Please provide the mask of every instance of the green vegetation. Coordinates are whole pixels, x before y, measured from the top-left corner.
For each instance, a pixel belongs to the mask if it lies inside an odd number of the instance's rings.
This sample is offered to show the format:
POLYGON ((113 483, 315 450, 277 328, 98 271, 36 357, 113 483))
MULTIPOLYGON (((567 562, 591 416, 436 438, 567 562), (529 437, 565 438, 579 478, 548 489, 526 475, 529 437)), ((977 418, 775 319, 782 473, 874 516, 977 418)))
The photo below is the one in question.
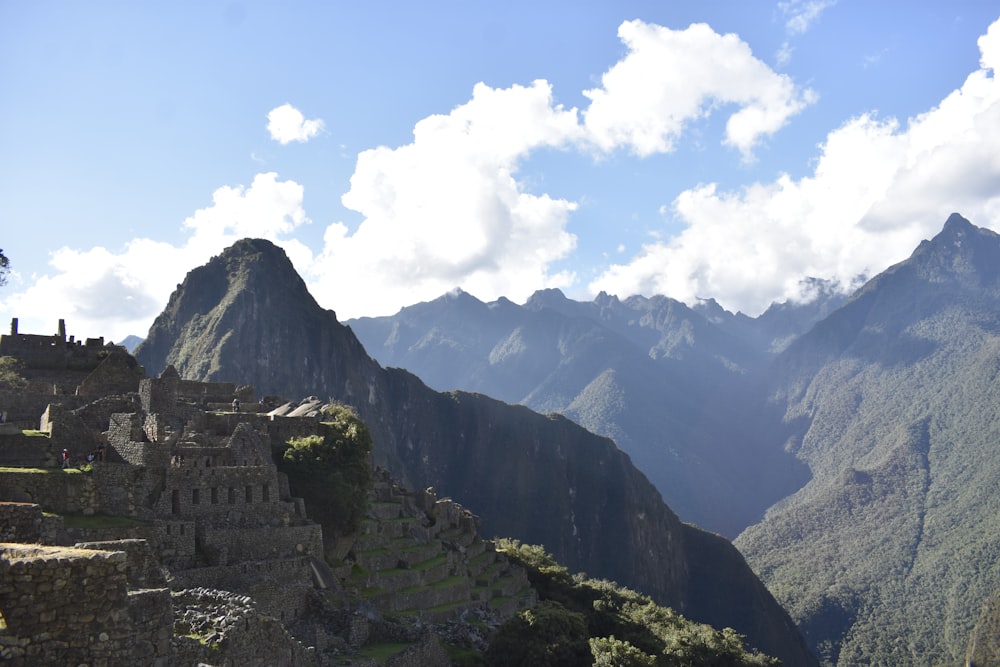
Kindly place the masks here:
POLYGON ((996 311, 995 298, 972 305, 956 294, 931 298, 923 289, 919 297, 881 301, 841 328, 855 335, 843 344, 847 350, 832 360, 822 342, 808 339, 795 348, 801 357, 788 373, 809 378, 786 392, 787 419, 803 426, 789 441, 815 475, 809 485, 735 541, 749 563, 798 624, 824 665, 884 664, 898 666, 964 663, 970 636, 985 600, 1000 588, 1000 571, 993 565, 1000 560, 1000 496, 995 492, 1000 478, 1000 459, 996 455, 996 434, 1000 431, 999 338, 995 322, 982 314, 996 311), (931 308, 931 314, 892 312, 891 308, 931 308))
POLYGON ((379 663, 385 662, 388 659, 398 654, 410 646, 410 643, 400 643, 388 643, 370 644, 362 648, 358 651, 358 655, 367 658, 374 660, 379 663))
POLYGON ((60 467, 46 468, 33 468, 11 467, 0 467, 0 472, 18 474, 79 474, 90 471, 92 466, 86 465, 79 467, 72 467, 64 469, 60 467))
POLYGON ((18 359, 8 356, 4 356, 0 358, 0 391, 18 391, 24 389, 27 385, 27 380, 20 374, 23 369, 23 365, 18 359))
POLYGON ((304 498, 312 518, 323 526, 325 539, 331 542, 338 536, 351 533, 358 529, 364 516, 368 496, 373 484, 370 458, 372 439, 369 430, 348 406, 336 406, 328 409, 323 422, 323 434, 291 439, 273 453, 279 470, 287 474, 291 488, 295 494, 304 498))
POLYGON ((776 660, 745 649, 742 636, 728 628, 721 631, 688 620, 669 609, 655 604, 650 598, 607 581, 572 575, 539 546, 524 545, 514 540, 501 540, 496 547, 527 569, 529 579, 542 600, 536 607, 523 611, 501 626, 486 655, 489 665, 568 665, 591 664, 621 667, 665 667, 703 665, 725 667, 780 664, 776 660))

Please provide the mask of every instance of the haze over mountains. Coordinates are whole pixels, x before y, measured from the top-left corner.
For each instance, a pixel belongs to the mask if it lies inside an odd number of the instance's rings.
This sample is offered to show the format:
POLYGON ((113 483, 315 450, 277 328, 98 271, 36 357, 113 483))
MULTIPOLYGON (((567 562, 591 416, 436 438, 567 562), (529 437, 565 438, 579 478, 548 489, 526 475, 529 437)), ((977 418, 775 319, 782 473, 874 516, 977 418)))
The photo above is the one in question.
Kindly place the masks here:
POLYGON ((485 305, 461 293, 401 310, 396 316, 349 321, 368 350, 383 363, 408 368, 435 386, 474 389, 540 409, 557 410, 595 431, 614 437, 684 519, 738 538, 735 542, 781 602, 786 605, 826 664, 958 664, 965 659, 970 634, 983 604, 1000 586, 998 530, 1000 466, 995 455, 1000 391, 1000 237, 955 214, 934 239, 922 243, 908 260, 871 279, 848 300, 819 289, 819 299, 807 305, 783 304, 754 319, 728 313, 709 300, 692 309, 666 297, 618 299, 602 294, 591 303, 577 303, 550 291, 537 293, 522 307, 503 300, 485 305))
POLYGON ((603 293, 589 304, 568 300, 558 289, 537 292, 521 307, 505 299, 487 304, 460 290, 404 309, 394 316, 347 321, 365 347, 382 365, 406 368, 436 389, 476 391, 541 412, 560 412, 593 432, 610 437, 632 457, 682 519, 732 537, 759 519, 770 505, 801 487, 807 479, 807 469, 781 450, 770 446, 768 429, 747 427, 762 420, 758 405, 744 412, 746 380, 768 363, 774 353, 846 298, 834 292, 818 290, 818 299, 810 304, 774 306, 757 319, 729 313, 710 300, 693 309, 668 297, 631 297, 623 301, 603 293))
POLYGON ((999 593, 1000 465, 994 451, 1000 428, 1000 237, 953 214, 939 234, 846 299, 820 285, 816 302, 776 306, 758 318, 733 315, 709 300, 692 308, 666 297, 619 299, 603 294, 589 304, 572 301, 555 291, 539 291, 522 307, 504 299, 487 304, 459 291, 403 310, 394 317, 351 321, 349 330, 313 302, 279 250, 263 241, 242 241, 187 277, 136 354, 152 373, 172 362, 187 378, 233 378, 291 396, 303 391, 352 402, 383 444, 378 461, 403 473, 411 482, 430 483, 483 514, 485 531, 545 544, 568 564, 645 590, 709 623, 731 625, 788 664, 801 664, 791 635, 726 541, 679 522, 630 459, 647 475, 682 519, 730 536, 765 583, 791 614, 824 664, 959 664, 975 649, 988 656, 992 611, 974 633, 981 609, 999 593), (548 417, 494 399, 564 414, 595 432, 611 436, 628 456, 564 418, 548 417), (379 366, 365 350, 386 366, 404 366, 444 393, 430 390, 409 371, 379 366), (765 644, 770 640, 793 652, 782 655, 765 644), (737 622, 719 620, 727 608, 737 622))

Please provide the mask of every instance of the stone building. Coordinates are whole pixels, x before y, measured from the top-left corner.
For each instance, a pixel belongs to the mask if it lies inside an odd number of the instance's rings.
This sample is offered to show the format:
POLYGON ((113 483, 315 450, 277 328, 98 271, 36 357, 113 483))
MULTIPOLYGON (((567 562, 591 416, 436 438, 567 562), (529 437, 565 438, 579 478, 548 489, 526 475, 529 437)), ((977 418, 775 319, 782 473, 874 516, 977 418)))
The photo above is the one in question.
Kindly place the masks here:
POLYGON ((66 338, 64 323, 55 337, 18 334, 16 319, 0 350, 23 359, 29 390, 0 396, 18 418, 0 430, 0 660, 15 665, 171 666, 207 663, 224 653, 226 665, 323 665, 316 653, 339 646, 351 651, 385 631, 380 612, 418 619, 423 633, 390 665, 449 665, 440 643, 427 637, 426 626, 478 611, 495 623, 536 600, 524 573, 477 536, 475 516, 450 500, 400 488, 380 471, 361 532, 335 547, 342 552, 327 563, 321 527, 308 518, 303 500, 291 496, 288 480, 271 460, 272 445, 321 432, 321 401, 311 398, 294 405, 269 396, 276 408, 263 414, 252 387, 182 380, 173 367, 150 379, 131 356, 97 340, 84 346, 66 338), (337 592, 326 600, 363 600, 364 612, 351 612, 343 637, 308 618, 324 592, 337 592), (71 456, 73 468, 53 474, 64 448, 71 456), (311 646, 307 648, 286 630, 295 625, 311 646), (231 410, 234 397, 249 409, 231 410))
MULTIPOLYGON (((0 659, 16 664, 177 665, 170 591, 222 589, 252 602, 252 615, 237 625, 242 633, 263 617, 289 624, 303 615, 311 592, 333 584, 323 560, 322 527, 307 518, 303 501, 290 496, 288 482, 271 460, 270 418, 256 413, 213 412, 209 406, 228 408, 234 397, 253 403, 253 387, 182 381, 171 367, 158 378, 148 378, 130 355, 97 339, 81 344, 66 336, 62 320, 55 336, 20 335, 15 319, 10 336, 0 338, 0 355, 18 357, 31 384, 6 404, 18 418, 0 433, 0 466, 15 466, 0 474, 0 524, 0 659), (118 517, 96 529, 69 525, 42 510, 64 516, 118 517), (87 469, 53 476, 38 469, 56 467, 61 450, 71 451, 73 466, 87 465, 87 469), (136 571, 150 572, 150 562, 157 576, 135 577, 136 571), (33 410, 36 422, 26 423, 33 410)), ((307 650, 289 639, 285 648, 291 664, 311 664, 307 650)), ((298 419, 295 432, 319 432, 317 419, 298 419)), ((194 641, 186 655, 196 656, 202 645, 194 641)), ((219 603, 219 596, 195 595, 197 599, 219 603)), ((287 433, 287 423, 276 430, 287 433)))

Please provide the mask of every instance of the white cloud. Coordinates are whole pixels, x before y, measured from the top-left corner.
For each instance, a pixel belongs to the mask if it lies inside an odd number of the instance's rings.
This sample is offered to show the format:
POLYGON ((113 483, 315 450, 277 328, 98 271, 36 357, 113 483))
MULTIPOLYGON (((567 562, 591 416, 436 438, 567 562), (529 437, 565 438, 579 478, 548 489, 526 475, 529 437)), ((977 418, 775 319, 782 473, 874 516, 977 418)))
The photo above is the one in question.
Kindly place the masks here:
MULTIPOLYGON (((836 4, 836 0, 791 0, 786 2, 778 2, 778 8, 785 17, 785 31, 791 37, 797 37, 805 34, 826 9, 836 4)), ((794 48, 789 40, 785 40, 775 56, 778 66, 784 66, 790 63, 794 48)))
MULTIPOLYGON (((728 119, 725 142, 746 154, 812 100, 810 95, 754 58, 744 42, 699 24, 678 32, 634 21, 619 28, 629 52, 603 75, 602 88, 586 91, 592 105, 583 113, 557 105, 546 81, 500 89, 478 84, 468 103, 416 123, 411 144, 362 151, 343 204, 363 216, 356 229, 340 223, 328 225, 319 253, 290 238, 308 221, 303 206, 304 188, 273 173, 258 173, 250 185, 218 187, 209 206, 193 212, 181 225, 189 237, 179 246, 138 238, 120 249, 60 250, 52 255, 51 272, 0 302, 5 311, 67 317, 72 330, 114 336, 143 332, 185 274, 240 237, 268 237, 284 246, 318 300, 345 317, 393 312, 400 306, 436 297, 458 285, 485 300, 505 296, 519 301, 540 287, 571 287, 577 276, 560 268, 577 246, 569 223, 578 203, 533 191, 518 177, 522 162, 535 151, 629 148, 639 156, 672 150, 691 122, 729 103, 736 107, 728 119)), ((829 133, 810 176, 796 180, 788 176, 727 192, 710 183, 682 192, 662 212, 687 226, 680 235, 665 241, 667 231, 650 230, 650 241, 631 261, 612 266, 589 287, 623 295, 657 292, 690 301, 700 296, 713 296, 726 306, 754 314, 773 301, 801 296, 801 279, 810 275, 849 283, 858 273, 876 271, 907 255, 920 240, 934 234, 953 209, 980 225, 1000 227, 1000 205, 993 184, 1000 181, 1000 102, 991 69, 1000 58, 1000 28, 995 24, 980 41, 982 68, 936 108, 905 123, 863 114, 829 133)))
POLYGON ((316 136, 323 128, 325 123, 320 119, 306 120, 303 114, 290 104, 286 103, 270 111, 267 116, 268 120, 267 128, 272 139, 284 145, 293 142, 305 142, 316 136))
POLYGON ((799 91, 790 78, 775 72, 753 55, 748 45, 733 34, 720 35, 704 24, 694 24, 684 30, 674 30, 636 20, 621 24, 618 33, 630 52, 602 76, 602 87, 583 92, 592 102, 584 114, 585 124, 592 140, 605 152, 626 145, 640 156, 673 151, 675 142, 690 122, 707 116, 720 104, 735 104, 739 109, 729 116, 724 143, 737 148, 747 160, 762 138, 773 134, 814 99, 812 91, 799 91))
POLYGON ((778 2, 778 8, 786 17, 785 27, 788 33, 794 35, 804 34, 826 9, 836 4, 836 0, 791 0, 787 2, 778 2))
POLYGON ((576 237, 565 229, 575 202, 528 193, 515 178, 520 160, 534 150, 560 148, 581 136, 576 110, 554 105, 549 84, 538 80, 531 85, 497 89, 478 83, 470 101, 446 115, 429 116, 415 125, 413 143, 393 149, 381 147, 360 153, 349 191, 342 198, 344 205, 364 215, 364 220, 352 235, 343 224, 328 228, 322 258, 313 269, 317 293, 336 306, 339 316, 391 311, 404 304, 435 297, 458 285, 482 298, 526 296, 541 286, 568 284, 571 276, 550 273, 549 266, 575 248, 576 237))
POLYGON ((81 337, 102 335, 117 342, 129 334, 145 335, 151 322, 163 308, 172 292, 190 270, 205 263, 239 238, 250 236, 267 238, 280 242, 296 265, 305 266, 312 260, 311 252, 297 241, 279 241, 281 237, 307 221, 302 208, 302 187, 291 181, 280 182, 274 173, 257 174, 250 187, 223 187, 216 190, 211 206, 198 210, 182 224, 190 235, 182 246, 142 238, 129 241, 120 251, 98 246, 87 250, 60 248, 52 254, 49 264, 52 272, 34 279, 25 289, 8 295, 0 302, 0 309, 18 314, 22 331, 32 333, 54 331, 54 319, 66 318, 69 331, 81 337))
POLYGON ((714 296, 727 307, 756 315, 773 301, 801 298, 800 280, 810 275, 850 283, 859 274, 876 272, 908 256, 920 241, 937 233, 950 212, 958 211, 977 225, 1000 229, 1000 158, 1000 86, 989 70, 1000 53, 1000 21, 979 42, 983 67, 935 108, 903 125, 893 119, 880 120, 868 114, 854 119, 829 134, 812 175, 797 181, 784 175, 772 183, 751 185, 735 192, 720 192, 711 184, 683 192, 674 200, 672 211, 688 227, 668 242, 648 244, 630 263, 613 266, 590 285, 590 290, 623 294, 659 292, 690 302, 699 296, 714 296))

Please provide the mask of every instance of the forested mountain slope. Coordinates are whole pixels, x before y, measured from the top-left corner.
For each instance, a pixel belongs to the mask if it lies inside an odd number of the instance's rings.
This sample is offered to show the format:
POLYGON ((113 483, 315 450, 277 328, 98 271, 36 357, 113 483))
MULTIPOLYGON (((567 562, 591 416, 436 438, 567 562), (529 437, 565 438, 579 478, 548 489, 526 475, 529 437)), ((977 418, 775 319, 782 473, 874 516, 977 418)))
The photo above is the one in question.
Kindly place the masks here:
POLYGON ((737 629, 758 649, 796 665, 814 662, 793 624, 728 541, 680 522, 648 480, 610 440, 592 434, 564 417, 543 415, 475 393, 433 391, 407 371, 382 368, 369 357, 350 329, 339 323, 334 313, 318 306, 282 251, 265 240, 242 240, 186 276, 135 355, 153 375, 171 363, 184 378, 204 380, 224 379, 254 385, 259 392, 293 396, 315 395, 352 404, 373 433, 375 460, 415 489, 430 486, 472 508, 482 517, 481 533, 511 537, 544 546, 572 570, 581 570, 640 590, 704 623, 737 629))
POLYGON ((801 490, 770 510, 763 522, 746 530, 735 543, 797 621, 827 664, 929 665, 962 663, 984 600, 1000 588, 1000 458, 996 454, 1000 415, 1000 237, 954 214, 935 238, 922 243, 908 259, 872 279, 849 302, 795 342, 774 362, 763 393, 784 411, 789 450, 809 465, 814 478, 801 490))

